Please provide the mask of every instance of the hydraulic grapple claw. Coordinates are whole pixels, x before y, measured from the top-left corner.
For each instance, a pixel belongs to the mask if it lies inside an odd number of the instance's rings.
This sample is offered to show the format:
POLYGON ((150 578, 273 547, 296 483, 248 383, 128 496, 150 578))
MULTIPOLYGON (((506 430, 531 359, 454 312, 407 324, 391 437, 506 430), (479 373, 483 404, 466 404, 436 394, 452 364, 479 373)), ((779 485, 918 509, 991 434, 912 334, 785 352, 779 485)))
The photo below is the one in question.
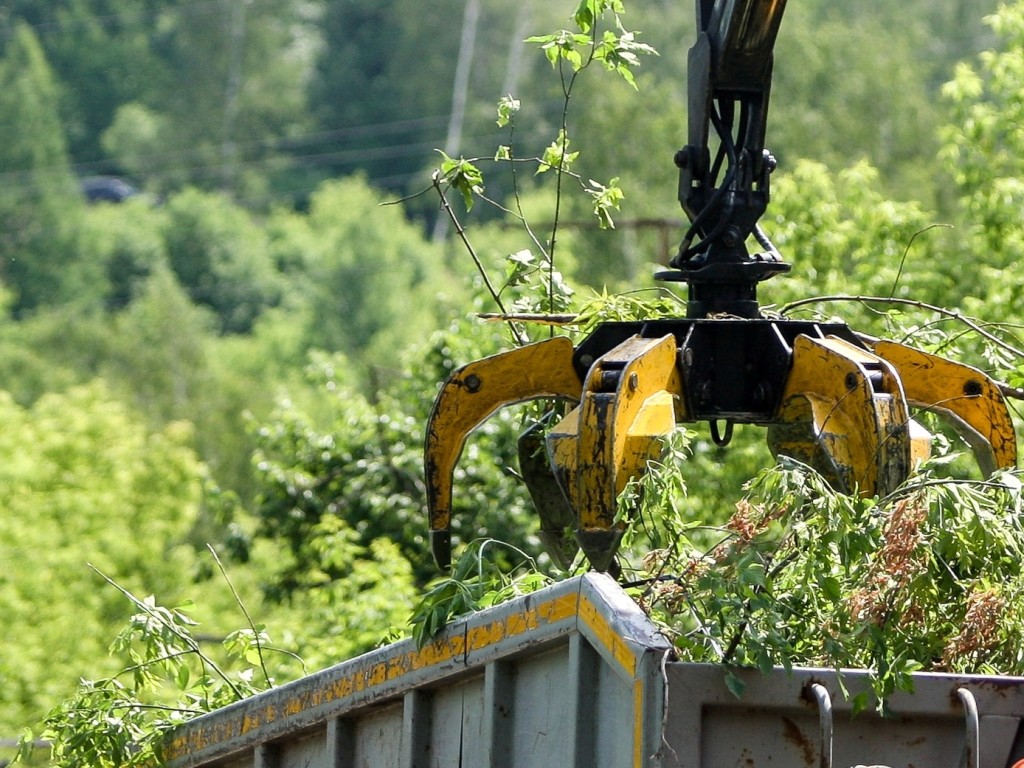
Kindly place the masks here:
POLYGON ((431 552, 436 565, 442 570, 447 570, 451 564, 451 535, 449 530, 440 530, 430 529, 430 542, 431 552))
POLYGON ((576 515, 559 484, 549 458, 545 437, 548 417, 531 425, 520 437, 517 445, 520 472, 540 522, 538 535, 544 548, 559 567, 566 569, 570 567, 579 549, 576 539, 571 536, 571 530, 575 527, 576 515))
MULTIPOLYGON (((688 285, 686 317, 608 322, 597 327, 574 350, 567 339, 556 339, 473 363, 457 371, 443 386, 430 419, 426 447, 426 483, 435 558, 444 566, 450 558, 452 473, 467 433, 500 406, 522 400, 554 396, 579 402, 545 437, 550 468, 569 511, 558 504, 542 512, 543 526, 560 542, 560 525, 572 515, 579 545, 595 568, 613 570, 623 530, 616 508, 622 491, 660 451, 660 439, 680 421, 725 424, 725 438, 713 427, 712 439, 725 443, 734 423, 767 426, 773 452, 803 460, 843 492, 885 495, 896 489, 928 454, 930 436, 911 416, 910 405, 948 415, 971 445, 984 472, 1016 465, 1016 441, 1010 414, 998 386, 980 371, 891 342, 866 342, 844 324, 771 318, 762 314, 756 297, 759 283, 790 269, 758 223, 768 206, 774 161, 764 142, 774 59, 773 48, 787 0, 698 0, 697 38, 689 54, 687 144, 676 155, 679 177, 678 198, 691 223, 661 280, 688 285), (747 250, 754 241, 763 252, 747 250)), ((533 491, 551 481, 547 471, 537 471, 533 491)), ((534 435, 529 461, 540 458, 534 435)))
POLYGON ((544 543, 563 567, 574 551, 563 532, 573 524, 576 542, 596 570, 612 570, 624 527, 618 515, 619 495, 661 453, 661 441, 679 422, 714 421, 767 425, 769 446, 776 455, 794 457, 821 473, 838 492, 884 496, 896 490, 929 454, 931 436, 911 415, 911 405, 949 417, 972 446, 984 473, 1016 465, 1016 442, 1009 411, 998 386, 979 370, 891 342, 865 343, 842 325, 825 334, 816 323, 729 319, 650 322, 601 327, 574 351, 567 339, 557 339, 473 363, 457 371, 442 388, 428 429, 426 465, 433 555, 441 566, 450 560, 451 475, 467 433, 500 406, 532 398, 553 397, 577 401, 577 405, 548 430, 546 438, 533 429, 521 438, 520 465, 539 512, 544 543), (582 385, 573 365, 585 360, 589 365, 582 385))
POLYGON ((835 337, 817 339, 798 335, 793 347, 793 361, 780 406, 768 431, 768 443, 774 454, 795 458, 816 469, 839 491, 870 496, 889 494, 907 478, 915 465, 927 456, 928 439, 911 417, 900 377, 889 363, 861 347, 835 337))
POLYGON ((579 405, 551 430, 548 436, 549 455, 560 484, 577 516, 577 541, 595 570, 605 571, 610 568, 622 536, 621 523, 616 520, 617 499, 630 480, 642 474, 648 461, 657 457, 661 451, 660 439, 670 433, 681 418, 681 382, 676 362, 677 345, 672 334, 657 338, 644 338, 638 335, 629 338, 595 361, 587 375, 579 405))
POLYGON ((984 373, 976 368, 894 342, 879 339, 871 344, 874 353, 887 360, 899 373, 909 402, 920 408, 946 417, 971 448, 981 471, 987 476, 998 470, 1015 467, 1017 460, 1016 436, 1009 407, 998 385, 984 373))
POLYGON ((501 407, 522 401, 545 398, 579 400, 581 383, 572 365, 573 346, 566 337, 557 338, 518 348, 470 363, 455 371, 441 387, 428 422, 425 443, 425 471, 427 503, 430 522, 432 551, 439 567, 445 568, 450 564, 451 542, 450 538, 453 472, 469 433, 501 407))

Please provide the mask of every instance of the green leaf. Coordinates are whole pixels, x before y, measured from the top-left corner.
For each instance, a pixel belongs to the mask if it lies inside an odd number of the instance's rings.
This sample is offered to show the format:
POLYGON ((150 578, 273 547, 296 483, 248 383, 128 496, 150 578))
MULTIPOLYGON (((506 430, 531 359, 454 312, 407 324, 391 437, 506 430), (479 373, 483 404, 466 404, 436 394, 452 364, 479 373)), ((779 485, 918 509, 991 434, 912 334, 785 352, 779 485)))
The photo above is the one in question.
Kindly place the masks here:
POLYGON ((742 698, 745 691, 746 685, 742 678, 738 677, 732 668, 727 666, 725 669, 725 676, 724 681, 727 688, 737 699, 742 698))
POLYGON ((500 127, 505 127, 511 123, 514 113, 518 112, 520 108, 520 101, 512 97, 510 94, 501 98, 498 103, 497 111, 498 115, 496 124, 500 127))
POLYGON ((564 129, 560 129, 558 137, 544 151, 537 171, 538 175, 552 169, 564 172, 569 172, 580 153, 569 151, 570 141, 564 129))
POLYGON ((855 695, 851 701, 852 714, 855 716, 861 712, 866 711, 870 703, 870 693, 866 691, 861 691, 855 695))
POLYGON ((573 15, 574 20, 582 32, 589 32, 594 25, 597 13, 596 8, 597 3, 596 0, 581 0, 576 10, 573 15))
POLYGON ((620 204, 624 197, 622 190, 618 186, 618 177, 611 179, 607 187, 592 179, 588 181, 588 185, 584 190, 593 198, 593 210, 599 221, 599 226, 603 229, 614 229, 614 222, 611 215, 611 209, 619 210, 620 204))
POLYGON ((842 590, 840 581, 836 578, 832 576, 822 576, 818 583, 826 597, 833 602, 838 602, 842 597, 842 590))
POLYGON ((589 36, 572 32, 567 30, 561 30, 555 34, 528 38, 526 42, 539 44, 551 64, 556 67, 560 61, 567 61, 574 71, 579 71, 583 65, 583 59, 580 49, 588 49, 591 43, 589 36))
POLYGON ((445 182, 459 191, 462 195, 465 207, 467 211, 471 210, 473 203, 473 195, 483 193, 483 179, 481 171, 472 163, 464 158, 454 159, 441 150, 437 150, 442 156, 442 163, 438 171, 445 182))

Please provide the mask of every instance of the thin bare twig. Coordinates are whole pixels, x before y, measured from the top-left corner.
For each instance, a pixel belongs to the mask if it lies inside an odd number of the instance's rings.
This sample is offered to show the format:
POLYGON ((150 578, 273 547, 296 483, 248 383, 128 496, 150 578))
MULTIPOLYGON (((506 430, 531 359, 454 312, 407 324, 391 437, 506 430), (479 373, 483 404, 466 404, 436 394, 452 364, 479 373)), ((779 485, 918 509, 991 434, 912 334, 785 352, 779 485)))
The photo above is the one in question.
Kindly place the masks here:
POLYGON ((948 228, 953 229, 952 225, 940 223, 934 223, 913 233, 904 250, 899 266, 890 294, 890 298, 894 297, 896 291, 911 247, 914 241, 918 236, 935 228, 948 228))
MULTIPOLYGON (((516 167, 517 163, 525 161, 514 157, 513 154, 515 145, 513 140, 515 127, 514 118, 509 119, 509 140, 508 149, 509 155, 505 161, 509 163, 511 173, 513 194, 516 206, 516 211, 509 210, 495 201, 491 201, 502 210, 516 217, 539 252, 550 260, 551 256, 538 237, 529 222, 523 209, 520 186, 516 167)), ((534 158, 524 162, 532 162, 538 159, 534 158)))
POLYGON ((574 69, 567 82, 565 75, 565 59, 559 59, 559 72, 564 98, 561 119, 561 141, 559 163, 556 169, 556 190, 554 218, 551 228, 548 265, 549 275, 548 293, 549 311, 554 312, 554 282, 556 246, 562 200, 563 179, 567 172, 565 168, 565 158, 568 147, 568 115, 572 91, 578 76, 594 62, 597 46, 599 17, 595 17, 591 29, 591 45, 587 60, 579 67, 574 69))
POLYGON ((267 685, 272 687, 272 679, 266 666, 263 650, 263 644, 260 638, 260 634, 248 610, 236 589, 214 547, 208 543, 207 548, 214 560, 236 603, 242 612, 252 632, 259 660, 260 667, 267 685))
POLYGON ((91 563, 87 566, 131 602, 138 609, 157 620, 196 654, 202 665, 213 670, 232 691, 239 700, 243 698, 242 692, 235 684, 227 674, 213 659, 203 652, 196 641, 160 616, 147 604, 91 563))
POLYGON ((867 304, 873 303, 906 305, 933 312, 950 318, 962 323, 1000 348, 1017 357, 1024 359, 1024 352, 989 332, 977 322, 957 310, 952 310, 915 300, 893 297, 864 296, 852 295, 832 295, 799 300, 782 306, 777 312, 781 315, 785 315, 799 307, 817 303, 836 302, 855 302, 867 304))
POLYGON ((519 313, 504 314, 499 313, 478 313, 477 317, 486 321, 520 322, 559 326, 577 324, 579 315, 574 314, 519 313))
MULTIPOLYGON (((491 282, 483 265, 465 230, 448 201, 441 183, 441 177, 439 173, 435 173, 433 177, 433 185, 439 196, 442 208, 454 226, 457 235, 470 255, 484 283, 487 290, 503 315, 508 313, 498 293, 491 282)), ((520 346, 524 345, 526 341, 521 335, 513 323, 509 320, 508 324, 515 343, 520 346)))

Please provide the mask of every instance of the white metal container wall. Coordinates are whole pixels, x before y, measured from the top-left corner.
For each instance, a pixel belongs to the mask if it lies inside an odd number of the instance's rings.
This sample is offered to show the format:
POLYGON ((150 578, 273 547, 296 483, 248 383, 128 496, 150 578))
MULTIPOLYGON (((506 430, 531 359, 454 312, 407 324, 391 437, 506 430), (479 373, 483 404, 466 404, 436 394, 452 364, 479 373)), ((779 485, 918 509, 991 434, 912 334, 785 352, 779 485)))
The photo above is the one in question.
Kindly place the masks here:
POLYGON ((453 624, 434 642, 421 649, 406 641, 375 651, 195 720, 176 731, 168 741, 165 756, 171 768, 197 768, 201 766, 258 766, 264 768, 422 768, 460 766, 597 768, 654 764, 646 758, 659 750, 665 683, 660 671, 671 647, 616 584, 606 576, 590 575, 573 579, 453 624))
POLYGON ((825 768, 883 764, 896 768, 1009 768, 1024 756, 1024 679, 916 674, 914 692, 891 697, 891 717, 883 720, 872 710, 853 715, 841 692, 865 690, 870 682, 864 671, 844 671, 841 683, 834 670, 740 671, 747 688, 740 700, 727 691, 722 667, 671 661, 671 647, 628 596, 606 575, 588 574, 481 613, 448 628, 436 641, 421 649, 408 641, 375 651, 193 721, 171 734, 165 755, 170 768, 648 768, 825 768))

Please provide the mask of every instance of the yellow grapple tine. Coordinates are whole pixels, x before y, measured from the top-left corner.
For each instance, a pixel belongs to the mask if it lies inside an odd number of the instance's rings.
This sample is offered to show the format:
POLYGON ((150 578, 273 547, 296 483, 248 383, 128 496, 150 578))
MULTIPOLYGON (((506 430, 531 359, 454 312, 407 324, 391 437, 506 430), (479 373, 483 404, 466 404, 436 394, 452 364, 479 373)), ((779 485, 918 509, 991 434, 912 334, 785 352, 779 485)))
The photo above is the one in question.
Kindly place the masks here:
POLYGON ((875 354, 887 360, 899 373, 908 399, 913 405, 948 417, 958 431, 971 447, 981 470, 986 476, 1001 468, 1014 468, 1017 462, 1017 448, 1014 428, 1009 408, 997 384, 983 372, 970 366, 956 362, 891 341, 881 340, 871 343, 875 354))
POLYGON ((794 457, 817 469, 841 492, 859 491, 862 495, 885 495, 893 491, 908 477, 913 465, 912 430, 916 425, 911 421, 900 379, 891 365, 880 357, 835 337, 816 339, 801 335, 796 338, 793 349, 793 364, 775 421, 769 428, 769 444, 774 454, 794 457))
POLYGON ((444 383, 436 399, 427 425, 424 456, 427 505, 430 523, 431 549, 439 567, 446 568, 450 563, 450 538, 453 473, 467 436, 500 407, 523 401, 548 397, 578 400, 581 392, 581 382, 572 365, 573 345, 567 337, 556 337, 551 339, 494 355, 468 364, 455 371, 444 383))
POLYGON ((589 371, 579 406, 554 427, 547 438, 554 471, 578 516, 577 540, 594 568, 603 572, 611 566, 622 533, 615 521, 617 497, 629 481, 644 471, 646 462, 661 452, 658 438, 669 434, 676 425, 681 385, 676 363, 677 342, 671 334, 658 339, 633 336, 597 360, 589 371))

